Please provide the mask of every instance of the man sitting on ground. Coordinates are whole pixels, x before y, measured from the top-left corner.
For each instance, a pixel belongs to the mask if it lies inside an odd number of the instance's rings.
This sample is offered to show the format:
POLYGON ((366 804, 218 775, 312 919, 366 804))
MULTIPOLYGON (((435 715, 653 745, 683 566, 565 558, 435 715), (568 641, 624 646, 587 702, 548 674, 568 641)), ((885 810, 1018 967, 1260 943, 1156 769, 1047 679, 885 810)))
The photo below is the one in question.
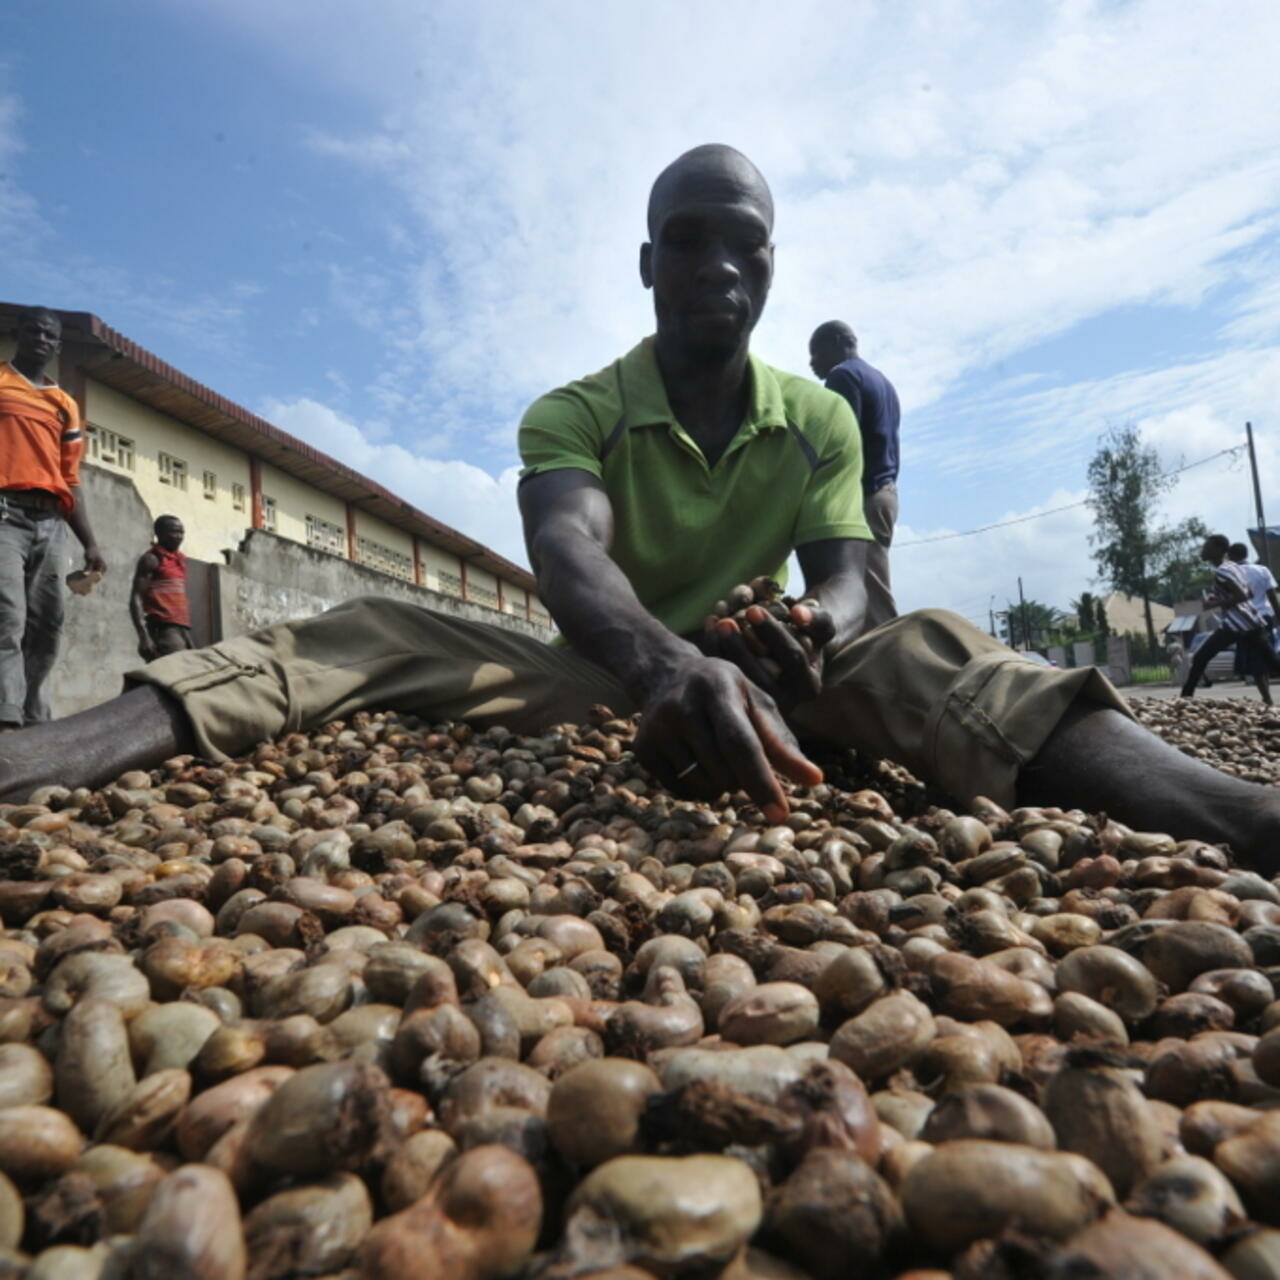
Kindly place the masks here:
POLYGON ((704 146, 679 158, 656 179, 639 273, 655 299, 656 333, 606 369, 543 397, 527 412, 519 436, 525 467, 520 493, 527 543, 541 593, 569 645, 546 647, 526 637, 384 598, 355 599, 331 611, 158 660, 131 674, 132 690, 100 708, 0 740, 0 794, 20 797, 41 781, 87 786, 187 751, 217 760, 288 731, 304 730, 372 706, 535 733, 556 722, 584 719, 594 703, 644 715, 634 744, 638 760, 672 791, 703 799, 743 790, 774 823, 789 811, 780 776, 806 786, 821 781, 792 730, 897 761, 966 802, 982 793, 1005 805, 1051 803, 1104 811, 1134 826, 1221 842, 1269 863, 1280 848, 1280 796, 1189 759, 1142 728, 1097 670, 1052 670, 1027 662, 957 616, 934 609, 911 614, 866 632, 864 575, 869 532, 861 514, 861 445, 849 405, 813 382, 771 368, 748 352, 774 274, 773 201, 765 180, 744 155, 724 146, 704 146), (778 576, 794 548, 807 583, 792 618, 807 644, 761 608, 746 620, 777 668, 763 668, 731 619, 708 620, 715 602, 736 584, 762 573, 778 576))

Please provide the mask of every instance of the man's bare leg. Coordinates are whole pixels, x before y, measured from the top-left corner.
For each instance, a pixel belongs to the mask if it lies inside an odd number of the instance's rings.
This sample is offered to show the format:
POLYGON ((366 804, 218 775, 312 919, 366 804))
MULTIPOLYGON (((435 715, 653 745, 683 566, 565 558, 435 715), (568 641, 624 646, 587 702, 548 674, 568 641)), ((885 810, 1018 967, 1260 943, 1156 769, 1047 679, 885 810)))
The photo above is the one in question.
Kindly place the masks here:
POLYGON ((23 802, 37 787, 56 783, 70 788, 102 786, 130 768, 150 769, 171 756, 192 752, 195 745, 190 723, 178 702, 154 686, 136 688, 108 702, 67 718, 40 724, 0 737, 0 801, 23 802))
POLYGON ((1023 804, 1071 807, 1103 812, 1133 828, 1227 844, 1240 859, 1268 875, 1280 872, 1280 790, 1245 782, 1187 756, 1115 710, 1076 706, 1069 710, 1018 779, 1018 799, 1023 804))

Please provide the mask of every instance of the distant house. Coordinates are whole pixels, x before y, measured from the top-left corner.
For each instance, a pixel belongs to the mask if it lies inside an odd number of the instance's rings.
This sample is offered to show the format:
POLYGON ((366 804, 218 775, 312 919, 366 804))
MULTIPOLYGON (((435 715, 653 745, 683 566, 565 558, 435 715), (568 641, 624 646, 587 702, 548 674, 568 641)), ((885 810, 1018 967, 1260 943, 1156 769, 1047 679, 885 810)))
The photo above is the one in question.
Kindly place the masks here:
POLYGON ((1186 645, 1193 636, 1201 632, 1214 630, 1219 625, 1219 615, 1217 610, 1206 610, 1202 601, 1198 599, 1177 602, 1174 608, 1174 616, 1163 630, 1167 641, 1177 637, 1186 645))
MULTIPOLYGON (((1119 593, 1112 593, 1102 599, 1109 627, 1113 634, 1134 633, 1145 636, 1146 628, 1145 606, 1142 599, 1119 593)), ((1150 606, 1153 624, 1157 635, 1163 633, 1174 620, 1176 610, 1153 601, 1150 606)))

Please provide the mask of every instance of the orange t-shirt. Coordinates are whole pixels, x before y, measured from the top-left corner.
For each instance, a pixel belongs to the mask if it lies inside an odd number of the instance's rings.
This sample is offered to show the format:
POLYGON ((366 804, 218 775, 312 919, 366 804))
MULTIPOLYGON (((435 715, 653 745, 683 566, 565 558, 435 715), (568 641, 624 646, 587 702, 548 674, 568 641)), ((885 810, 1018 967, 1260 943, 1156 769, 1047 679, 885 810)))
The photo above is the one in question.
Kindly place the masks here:
POLYGON ((41 489, 59 496, 64 512, 70 513, 75 503, 70 490, 80 484, 79 468, 86 443, 78 407, 72 397, 52 383, 37 388, 8 363, 0 363, 0 489, 41 489))

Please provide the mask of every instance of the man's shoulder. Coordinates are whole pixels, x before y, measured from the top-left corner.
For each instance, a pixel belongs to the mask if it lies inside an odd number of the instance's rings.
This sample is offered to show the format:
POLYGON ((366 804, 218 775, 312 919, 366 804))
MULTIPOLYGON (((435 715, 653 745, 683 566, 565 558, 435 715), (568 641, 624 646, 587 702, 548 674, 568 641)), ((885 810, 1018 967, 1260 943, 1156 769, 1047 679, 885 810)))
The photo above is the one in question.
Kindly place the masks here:
POLYGON ((808 377, 765 365, 777 384, 788 421, 803 429, 810 426, 821 426, 838 428, 842 425, 853 425, 847 402, 841 396, 808 377))

